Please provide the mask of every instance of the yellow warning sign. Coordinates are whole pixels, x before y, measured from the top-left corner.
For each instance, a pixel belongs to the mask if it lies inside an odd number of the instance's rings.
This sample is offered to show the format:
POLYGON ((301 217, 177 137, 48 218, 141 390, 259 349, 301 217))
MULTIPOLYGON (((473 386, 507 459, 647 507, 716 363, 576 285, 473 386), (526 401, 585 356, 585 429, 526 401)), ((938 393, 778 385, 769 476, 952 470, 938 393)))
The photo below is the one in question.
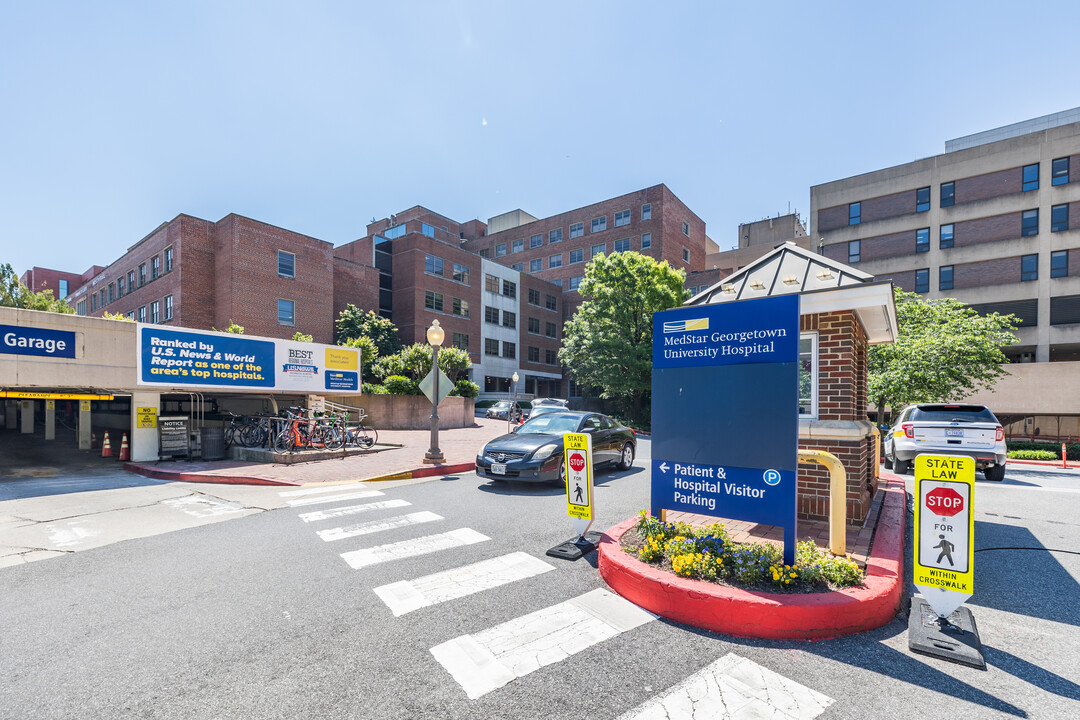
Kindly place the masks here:
POLYGON ((915 530, 913 583, 922 587, 962 594, 961 603, 974 592, 974 515, 972 507, 976 465, 971 457, 920 455, 915 458, 915 483, 914 524, 915 530))
POLYGON ((136 427, 140 429, 153 429, 157 427, 157 413, 158 409, 155 407, 137 407, 137 420, 136 427))
POLYGON ((91 408, 91 400, 80 400, 80 411, 90 412, 91 408))
POLYGON ((591 521, 593 517, 593 480, 591 436, 583 433, 566 433, 564 437, 564 458, 566 485, 567 513, 569 517, 591 521))

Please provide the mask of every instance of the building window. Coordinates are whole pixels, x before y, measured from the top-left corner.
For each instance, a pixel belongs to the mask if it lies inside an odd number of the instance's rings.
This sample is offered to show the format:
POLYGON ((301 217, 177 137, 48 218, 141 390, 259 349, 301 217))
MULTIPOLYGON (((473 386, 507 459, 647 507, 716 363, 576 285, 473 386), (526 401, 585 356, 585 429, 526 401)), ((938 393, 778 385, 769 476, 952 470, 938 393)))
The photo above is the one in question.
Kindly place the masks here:
POLYGON ((683 262, 688 263, 690 262, 690 251, 686 247, 682 247, 682 258, 683 262))
POLYGON ((554 268, 561 267, 563 263, 562 258, 563 258, 562 254, 557 254, 549 256, 548 263, 548 268, 554 268))
POLYGON ((134 311, 130 311, 127 315, 128 318, 133 321, 136 319, 136 315, 134 311))
POLYGON ((528 289, 528 302, 530 305, 539 306, 540 302, 541 294, 539 290, 533 289, 528 289))
POLYGON ((575 381, 571 379, 568 385, 568 397, 582 397, 583 395, 582 389, 575 381))
POLYGON ((454 332, 452 336, 452 342, 453 346, 468 352, 469 348, 469 338, 468 334, 454 332))
POLYGON ((569 260, 570 264, 580 263, 584 261, 584 249, 572 249, 569 254, 569 260))
POLYGON ((607 229, 606 220, 606 215, 601 217, 592 219, 590 232, 595 233, 603 231, 607 229))
POLYGON ((425 258, 425 273, 442 277, 444 274, 444 263, 443 259, 426 253, 425 258))
POLYGON ((503 341, 502 344, 502 357, 510 359, 516 358, 516 345, 515 343, 503 341))
POLYGON ((602 243, 600 244, 596 244, 591 246, 589 256, 590 259, 597 255, 605 253, 606 249, 606 243, 602 243))
POLYGON ((583 276, 575 276, 570 278, 569 285, 569 290, 577 290, 583 279, 583 276))
POLYGON ((110 303, 114 302, 116 298, 115 289, 115 283, 110 283, 108 287, 108 302, 110 303))
POLYGON ((1069 204, 1063 204, 1052 207, 1051 222, 1051 232, 1059 232, 1069 230, 1069 204))
POLYGON ((151 259, 150 266, 151 280, 156 280, 160 275, 160 256, 155 256, 151 259))
POLYGON ((135 270, 130 270, 127 275, 129 292, 133 292, 136 288, 136 281, 135 270))
POLYGON ((643 221, 651 219, 651 204, 643 204, 641 212, 641 220, 643 221))
POLYGON ((540 357, 540 348, 532 346, 528 346, 528 361, 532 362, 539 363, 540 357))
POLYGON ((479 256, 483 258, 490 258, 490 248, 483 248, 478 251, 479 256))
POLYGON ((524 251, 524 238, 512 240, 511 247, 511 253, 517 253, 524 251))
POLYGON ((524 272, 524 262, 520 262, 512 264, 511 268, 516 271, 520 272, 524 272))
POLYGON ((625 238, 614 241, 614 245, 613 252, 626 252, 630 251, 630 238, 625 238))
POLYGON ((569 234, 570 240, 584 235, 584 225, 582 221, 578 223, 574 223, 569 226, 569 234))
POLYGON ((941 266, 939 269, 939 290, 944 291, 953 289, 953 265, 941 266))
POLYGON ((443 294, 432 291, 425 291, 425 309, 442 312, 443 310, 443 294))
POLYGON ((455 264, 453 266, 453 280, 468 285, 469 283, 469 279, 470 269, 466 266, 455 264))
POLYGON ((278 307, 278 323, 282 325, 295 325, 294 302, 290 300, 279 299, 277 303, 278 307))
POLYGON ((98 301, 98 297, 96 293, 90 294, 90 312, 96 312, 97 308, 98 301))
POLYGON ((929 233, 929 228, 924 228, 916 231, 916 237, 915 250, 917 253, 928 252, 930 248, 929 233))
POLYGON ((651 233, 643 233, 641 236, 641 249, 647 249, 651 248, 651 233))
POLYGON ((1023 166, 1023 191, 1026 192, 1039 189, 1039 163, 1023 166))
POLYGON ((506 256, 507 252, 507 247, 505 243, 500 243, 495 246, 495 250, 494 257, 501 257, 506 256))
POLYGON ((540 335, 540 320, 537 318, 530 317, 527 324, 528 332, 533 334, 540 335))
POLYGON ((516 328, 516 313, 504 310, 502 313, 502 326, 513 329, 516 328))
POLYGON ((530 235, 529 241, 529 245, 530 249, 534 249, 543 246, 543 235, 541 234, 530 235))
POLYGON ((1070 157, 1065 157, 1052 160, 1052 186, 1064 185, 1069 183, 1070 157))
POLYGON ((287 278, 295 278, 295 254, 279 250, 278 253, 278 275, 287 278))
POLYGON ((859 240, 848 241, 848 263, 857 263, 861 261, 861 241, 859 240))
POLYGON ((502 285, 502 295, 511 298, 516 298, 516 283, 507 280, 503 280, 502 285))
POLYGON ((76 307, 76 314, 82 316, 86 316, 86 299, 77 302, 76 307))
POLYGON ((939 231, 939 248, 943 249, 952 248, 954 245, 954 225, 950 223, 950 224, 941 225, 939 231))
POLYGON ((563 241, 563 232, 561 228, 555 228, 557 229, 550 230, 548 234, 548 240, 549 244, 557 243, 563 241))
POLYGON ((1038 254, 1032 254, 1030 255, 1025 255, 1021 257, 1021 282, 1036 281, 1038 278, 1038 254))
POLYGON ((468 301, 460 298, 452 298, 452 314, 461 317, 467 318, 470 316, 469 305, 468 301))
POLYGON ((422 223, 422 234, 428 237, 433 238, 435 237, 434 227, 426 223, 422 223))
POLYGON ((849 203, 849 225, 856 225, 861 223, 861 202, 849 203))
POLYGON ((395 239, 406 234, 407 230, 405 222, 388 229, 381 235, 387 239, 395 239))
POLYGON ((167 273, 172 271, 173 267, 173 255, 174 251, 172 247, 165 248, 164 255, 165 260, 164 265, 164 272, 167 273))
POLYGON ((556 296, 548 294, 545 298, 545 305, 548 310, 555 311, 557 310, 557 300, 556 296))
POLYGON ((940 207, 947 207, 955 205, 955 182, 947 182, 940 185, 940 207))
POLYGON ((799 415, 808 419, 817 417, 818 380, 817 333, 802 333, 799 339, 799 400, 799 415))
POLYGON ((543 268, 543 262, 542 258, 536 258, 529 261, 529 272, 531 273, 540 272, 543 268))
POLYGON ((173 295, 168 295, 164 297, 164 310, 163 321, 165 322, 173 320, 173 295))
POLYGON ((929 269, 921 269, 916 271, 915 293, 925 293, 929 292, 929 269))
POLYGON ((690 233, 690 228, 687 222, 682 222, 681 226, 682 232, 685 236, 689 237, 690 233))
POLYGON ((146 306, 140 306, 137 311, 137 321, 141 323, 146 323, 146 306))
POLYGON ((485 355, 498 357, 499 352, 499 341, 492 338, 485 338, 485 355))
POLYGON ((146 264, 144 263, 139 266, 138 270, 139 282, 139 287, 143 287, 147 281, 146 268, 146 264))
POLYGON ((631 220, 630 210, 625 210, 614 213, 614 227, 619 227, 629 225, 631 220))
MULTIPOLYGON (((67 280, 58 280, 58 299, 62 299, 68 296, 68 292, 69 284, 67 280)), ((120 278, 121 287, 122 289, 123 278, 120 278)))
POLYGON ((500 320, 499 309, 489 306, 485 306, 485 322, 498 325, 500 320))
MULTIPOLYGON (((125 277, 121 276, 116 280, 117 288, 117 297, 123 297, 125 293, 125 277)), ((61 286, 62 289, 66 289, 66 281, 61 281, 62 285, 61 286)))
POLYGON ((929 211, 930 207, 930 187, 918 188, 916 194, 916 212, 922 212, 929 211))
POLYGON ((545 336, 552 338, 557 338, 557 324, 548 321, 545 325, 545 336))
POLYGON ((1051 253, 1051 261, 1050 278, 1064 277, 1068 276, 1068 250, 1056 251, 1051 253))
POLYGON ((485 290, 496 293, 500 293, 500 281, 498 277, 485 274, 485 290))
POLYGON ((154 300, 150 305, 150 323, 156 324, 160 322, 160 305, 159 301, 154 300))
POLYGON ((1022 216, 1022 236, 1030 236, 1037 235, 1039 231, 1039 210, 1037 209, 1023 211, 1022 216))
POLYGON ((545 363, 551 365, 557 364, 557 352, 552 349, 545 349, 545 363))

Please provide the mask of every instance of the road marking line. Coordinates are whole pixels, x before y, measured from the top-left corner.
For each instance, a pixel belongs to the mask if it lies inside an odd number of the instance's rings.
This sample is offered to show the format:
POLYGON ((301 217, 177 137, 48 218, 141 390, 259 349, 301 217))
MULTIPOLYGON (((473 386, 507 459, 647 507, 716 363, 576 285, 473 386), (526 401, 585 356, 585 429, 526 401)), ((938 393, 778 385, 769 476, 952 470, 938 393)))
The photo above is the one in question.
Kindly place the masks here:
POLYGON ((377 490, 365 490, 327 497, 307 497, 288 501, 288 505, 293 507, 320 504, 372 497, 381 496, 385 494, 377 490))
POLYGON ((604 589, 598 589, 578 597, 506 622, 473 635, 464 635, 432 648, 430 652, 463 688, 470 699, 476 699, 540 668, 558 662, 605 640, 656 619, 655 615, 604 589))
POLYGON ((524 552, 517 552, 407 581, 402 581, 378 587, 373 590, 386 604, 395 616, 400 616, 414 610, 470 595, 554 570, 553 566, 524 552))
POLYGON ((461 528, 449 532, 428 536, 342 553, 341 556, 349 565, 355 569, 393 560, 422 555, 490 540, 490 538, 469 528, 461 528))
POLYGON ((331 492, 339 492, 350 489, 353 486, 345 485, 332 485, 328 486, 323 486, 278 492, 279 497, 292 497, 316 494, 321 494, 331 492))
POLYGON ((791 680, 748 659, 730 653, 669 689, 619 717, 618 720, 648 720, 678 717, 691 717, 703 720, 740 720, 754 718, 777 718, 781 720, 813 720, 835 701, 831 698, 791 680))
POLYGON ((349 526, 316 531, 321 539, 328 542, 414 525, 441 520, 444 518, 434 513, 425 511, 394 517, 386 519, 356 524, 349 526))
POLYGON ((306 523, 335 518, 374 510, 410 506, 411 502, 401 499, 392 499, 353 506, 349 506, 327 510, 302 513, 298 517, 306 523))

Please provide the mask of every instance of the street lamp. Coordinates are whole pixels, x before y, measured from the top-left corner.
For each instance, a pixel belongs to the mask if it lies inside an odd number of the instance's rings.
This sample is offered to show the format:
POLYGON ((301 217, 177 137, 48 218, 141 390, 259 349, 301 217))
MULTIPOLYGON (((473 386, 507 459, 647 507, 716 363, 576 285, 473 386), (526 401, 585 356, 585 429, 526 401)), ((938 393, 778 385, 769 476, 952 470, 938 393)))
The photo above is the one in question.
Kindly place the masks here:
POLYGON ((513 386, 513 403, 510 410, 508 411, 507 416, 508 422, 512 422, 512 414, 513 410, 517 408, 517 404, 516 399, 517 398, 516 385, 519 379, 519 376, 517 372, 514 372, 512 376, 513 386))
POLYGON ((440 375, 438 363, 438 356, 439 348, 443 342, 445 334, 437 319, 432 321, 432 325, 426 330, 426 338, 433 350, 433 380, 432 403, 430 447, 423 459, 424 464, 445 464, 445 459, 442 452, 438 446, 439 419, 437 409, 437 404, 439 397, 439 379, 440 375))

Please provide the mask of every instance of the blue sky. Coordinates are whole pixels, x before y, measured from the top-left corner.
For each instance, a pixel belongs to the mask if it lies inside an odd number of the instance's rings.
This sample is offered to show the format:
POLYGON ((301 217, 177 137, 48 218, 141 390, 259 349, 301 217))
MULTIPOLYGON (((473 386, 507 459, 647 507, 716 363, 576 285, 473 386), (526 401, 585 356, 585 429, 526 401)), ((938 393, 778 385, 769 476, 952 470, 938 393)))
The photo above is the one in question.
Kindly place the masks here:
POLYGON ((708 233, 724 250, 735 243, 737 224, 796 209, 808 216, 809 186, 939 153, 948 139, 1080 105, 1071 30, 1080 20, 1080 3, 516 2, 30 2, 0 1, 0 258, 20 272, 33 265, 80 271, 109 262, 161 223, 182 212, 215 221, 232 211, 338 244, 361 237, 368 221, 420 204, 461 221, 521 208, 540 218, 663 181, 707 223, 708 233))

